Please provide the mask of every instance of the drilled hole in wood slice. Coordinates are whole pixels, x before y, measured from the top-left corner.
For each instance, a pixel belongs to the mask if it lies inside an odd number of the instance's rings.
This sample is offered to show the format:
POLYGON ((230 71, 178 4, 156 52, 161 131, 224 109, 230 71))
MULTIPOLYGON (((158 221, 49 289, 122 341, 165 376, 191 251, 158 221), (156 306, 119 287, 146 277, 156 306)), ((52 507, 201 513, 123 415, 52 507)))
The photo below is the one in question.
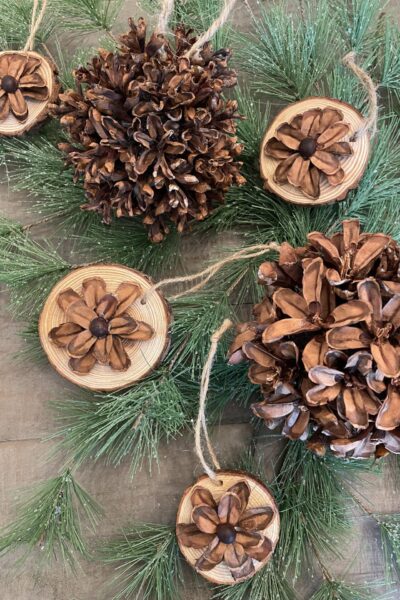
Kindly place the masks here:
POLYGON ((124 372, 112 370, 108 365, 96 364, 90 373, 82 375, 73 372, 68 365, 69 357, 65 348, 59 348, 50 341, 49 334, 51 330, 67 320, 65 314, 58 305, 57 300, 59 293, 70 287, 81 295, 82 283, 85 279, 93 277, 101 277, 106 282, 107 292, 114 293, 120 284, 126 282, 137 284, 145 294, 153 285, 151 279, 144 274, 124 266, 112 264, 98 264, 75 269, 57 283, 50 293, 44 305, 39 321, 39 335, 42 346, 52 366, 65 378, 83 388, 98 391, 113 391, 126 388, 150 374, 160 364, 168 349, 170 339, 169 334, 171 315, 168 305, 162 294, 156 291, 149 296, 145 306, 141 305, 139 297, 126 311, 132 318, 143 321, 151 326, 155 333, 149 341, 125 343, 125 348, 131 361, 131 366, 124 372))
POLYGON ((359 111, 347 103, 333 99, 321 97, 311 97, 288 106, 279 113, 268 128, 261 143, 260 160, 260 171, 266 189, 288 202, 301 205, 316 206, 328 204, 345 199, 349 191, 357 187, 363 175, 368 163, 370 152, 370 139, 367 133, 359 136, 353 141, 354 134, 364 126, 364 118, 359 111), (340 161, 345 174, 344 180, 340 185, 334 186, 330 185, 325 176, 321 177, 321 188, 319 197, 315 199, 307 197, 300 189, 288 184, 280 184, 274 181, 274 174, 279 161, 266 155, 264 149, 267 142, 274 136, 279 125, 290 122, 295 116, 303 113, 308 110, 317 108, 335 108, 343 113, 343 120, 351 126, 350 133, 342 141, 351 141, 353 154, 340 161))
POLYGON ((37 71, 43 79, 48 89, 48 98, 45 100, 37 100, 25 98, 28 108, 28 116, 24 121, 20 121, 10 112, 6 119, 0 122, 0 136, 17 137, 21 135, 42 123, 48 116, 49 104, 56 101, 60 87, 57 78, 57 68, 50 60, 33 51, 5 51, 0 53, 0 58, 3 56, 9 56, 18 54, 38 59, 41 63, 37 71))
POLYGON ((254 561, 254 572, 248 577, 235 580, 228 566, 223 562, 209 571, 199 571, 195 566, 197 561, 204 551, 187 547, 182 544, 178 538, 179 547, 186 560, 197 573, 212 583, 219 585, 234 585, 250 578, 268 563, 272 556, 279 538, 280 524, 279 512, 275 501, 269 490, 261 481, 245 472, 239 471, 218 471, 217 475, 222 484, 221 486, 215 484, 215 482, 206 475, 199 477, 196 482, 185 490, 178 509, 176 524, 191 524, 192 507, 191 496, 194 489, 199 486, 208 488, 217 503, 228 489, 239 482, 244 480, 249 486, 251 491, 247 507, 250 509, 260 507, 270 507, 274 514, 272 521, 261 533, 272 542, 272 551, 263 562, 254 561))

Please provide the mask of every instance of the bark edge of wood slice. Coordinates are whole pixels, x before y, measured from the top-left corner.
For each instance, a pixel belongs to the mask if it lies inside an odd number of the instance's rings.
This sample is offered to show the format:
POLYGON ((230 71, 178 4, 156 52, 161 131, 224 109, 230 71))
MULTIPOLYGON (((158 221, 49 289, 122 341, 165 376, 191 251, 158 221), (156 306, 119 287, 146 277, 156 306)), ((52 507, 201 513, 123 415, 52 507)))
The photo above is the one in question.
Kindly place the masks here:
POLYGON ((192 523, 191 517, 192 507, 190 497, 194 488, 200 485, 210 490, 217 502, 228 488, 241 481, 245 480, 250 487, 251 491, 248 504, 248 508, 267 506, 271 507, 274 513, 274 517, 268 527, 260 532, 268 537, 272 543, 272 551, 264 561, 260 562, 253 559, 255 570, 250 576, 235 580, 230 572, 229 568, 222 562, 210 571, 203 571, 196 569, 195 565, 197 560, 204 551, 183 546, 178 539, 178 544, 182 554, 190 566, 201 576, 212 583, 218 585, 235 585, 251 578, 271 560, 279 538, 280 526, 280 517, 278 507, 272 494, 265 485, 255 476, 243 471, 223 470, 217 471, 218 479, 222 485, 216 483, 205 474, 201 476, 190 486, 184 492, 180 502, 177 514, 176 525, 192 523))
POLYGON ((300 189, 288 184, 279 184, 274 181, 273 177, 278 161, 265 155, 264 148, 268 140, 273 137, 278 126, 285 122, 289 122, 297 115, 310 109, 331 107, 340 110, 344 116, 344 121, 350 124, 351 130, 349 135, 342 140, 349 141, 353 134, 362 127, 365 120, 362 114, 350 104, 339 100, 323 97, 311 97, 289 105, 279 112, 267 129, 261 144, 260 155, 260 173, 266 189, 287 202, 300 205, 313 206, 319 206, 344 200, 350 190, 357 188, 367 166, 370 155, 370 137, 367 133, 358 137, 357 141, 351 142, 353 154, 341 162, 345 173, 345 180, 339 186, 331 186, 325 178, 321 178, 321 195, 316 199, 308 198, 300 189))
POLYGON ((0 57, 9 54, 21 54, 31 56, 41 60, 41 64, 38 71, 42 76, 49 90, 49 97, 45 100, 39 101, 28 98, 25 99, 28 106, 29 113, 27 119, 22 122, 17 119, 10 113, 4 121, 0 121, 0 136, 13 137, 21 136, 46 120, 49 114, 49 105, 57 99, 60 87, 57 77, 58 72, 57 68, 51 60, 34 51, 17 51, 7 50, 0 52, 0 57))
POLYGON ((131 360, 131 366, 124 372, 112 370, 110 366, 97 363, 90 373, 82 375, 72 371, 68 365, 69 359, 66 349, 58 347, 49 340, 49 333, 51 329, 66 321, 65 314, 58 305, 57 300, 59 293, 69 287, 73 288, 76 292, 81 293, 83 280, 92 277, 102 277, 107 285, 107 292, 115 292, 118 285, 124 282, 130 282, 139 285, 145 293, 153 284, 152 280, 145 274, 125 266, 114 264, 96 264, 88 266, 80 267, 73 270, 64 277, 53 287, 44 304, 39 320, 39 338, 44 351, 51 365, 61 376, 80 387, 94 391, 110 392, 126 388, 141 380, 155 370, 164 358, 169 347, 170 339, 169 331, 172 317, 168 304, 162 294, 156 290, 146 299, 146 303, 142 305, 140 297, 128 308, 127 313, 135 319, 144 321, 153 327, 155 334, 150 340, 124 345, 131 360))

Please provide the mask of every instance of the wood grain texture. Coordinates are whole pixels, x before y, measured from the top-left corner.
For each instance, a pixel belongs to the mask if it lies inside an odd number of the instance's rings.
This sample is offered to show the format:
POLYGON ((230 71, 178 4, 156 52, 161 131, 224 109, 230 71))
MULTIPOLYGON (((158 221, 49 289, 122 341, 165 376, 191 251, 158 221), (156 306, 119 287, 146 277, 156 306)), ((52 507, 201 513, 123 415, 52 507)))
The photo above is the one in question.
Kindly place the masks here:
POLYGON ((169 345, 169 328, 171 320, 171 314, 167 303, 160 292, 155 291, 148 295, 145 304, 140 301, 153 284, 152 280, 144 274, 125 266, 113 264, 96 264, 73 270, 58 282, 48 296, 39 319, 39 335, 42 346, 51 364, 61 376, 81 387, 96 391, 112 391, 128 387, 150 374, 160 363, 165 355, 169 345), (83 281, 92 277, 101 277, 106 283, 108 293, 115 293, 120 284, 128 282, 140 286, 142 295, 126 311, 135 321, 143 321, 152 327, 154 335, 146 341, 124 343, 125 349, 131 361, 130 367, 124 372, 114 370, 108 365, 96 364, 88 374, 83 375, 73 372, 69 366, 69 357, 65 348, 57 347, 49 338, 50 331, 66 321, 66 316, 59 306, 57 301, 59 294, 69 288, 81 294, 83 281))
MULTIPOLYGON (((15 118, 15 116, 10 112, 6 119, 0 122, 0 136, 12 137, 16 137, 20 136, 41 124, 48 116, 48 107, 50 103, 55 101, 58 95, 59 85, 57 78, 57 70, 54 64, 47 58, 33 51, 21 51, 20 54, 30 56, 40 60, 41 64, 37 72, 41 75, 47 86, 49 91, 49 98, 43 101, 34 100, 29 98, 25 99, 28 106, 29 113, 27 119, 22 122, 15 118)), ((0 52, 0 56, 16 54, 16 50, 0 52)))
POLYGON ((359 136, 351 143, 353 154, 340 161, 345 173, 345 179, 340 185, 334 186, 330 185, 325 177, 321 177, 320 196, 316 199, 308 198, 300 189, 288 184, 279 184, 274 179, 274 174, 279 161, 266 155, 264 150, 267 142, 274 136, 279 125, 291 122, 296 115, 301 114, 308 110, 318 108, 323 109, 328 107, 337 109, 342 112, 344 121, 350 125, 350 134, 343 141, 350 141, 355 132, 362 128, 364 120, 362 115, 355 108, 344 102, 327 98, 312 97, 289 105, 279 113, 268 127, 261 144, 260 157, 260 170, 266 189, 288 202, 299 205, 316 206, 330 204, 336 201, 344 200, 350 190, 356 188, 367 166, 370 153, 370 140, 367 132, 359 136))
MULTIPOLYGON (((236 471, 217 471, 218 477, 217 483, 205 475, 200 476, 195 483, 186 489, 180 502, 177 514, 177 524, 192 524, 192 510, 191 495, 195 488, 200 486, 209 490, 217 503, 229 488, 243 480, 249 485, 251 491, 247 508, 269 507, 273 510, 274 516, 267 528, 260 532, 271 541, 274 550, 279 538, 280 523, 279 512, 275 501, 271 493, 262 482, 247 473, 236 471)), ((204 578, 217 585, 234 585, 250 577, 235 580, 226 564, 222 562, 210 571, 197 570, 195 564, 204 551, 186 547, 179 542, 180 550, 189 564, 204 578)), ((271 559, 272 553, 263 562, 254 561, 255 574, 271 559)))
MULTIPOLYGON (((49 400, 56 400, 74 390, 75 386, 60 377, 49 364, 19 364, 13 356, 24 344, 20 335, 22 323, 10 321, 7 293, 0 294, 0 325, 2 333, 0 352, 0 525, 5 525, 15 517, 16 503, 24 491, 37 482, 52 476, 57 472, 57 465, 47 460, 49 452, 54 448, 54 442, 42 443, 42 438, 55 431, 54 416, 48 405, 49 400)), ((186 431, 182 437, 161 446, 159 467, 153 465, 151 473, 146 467, 131 479, 129 458, 114 469, 102 461, 87 464, 76 474, 79 481, 96 499, 106 511, 95 538, 89 538, 94 551, 108 536, 119 535, 121 528, 133 522, 159 522, 173 525, 182 492, 201 472, 192 449, 193 435, 186 431)), ((64 569, 61 563, 53 562, 44 571, 39 570, 40 550, 35 548, 23 569, 15 567, 16 552, 0 559, 0 600, 109 600, 113 597, 106 584, 114 574, 112 567, 83 561, 80 569, 73 575, 64 569)), ((343 557, 335 559, 327 552, 326 562, 333 574, 339 578, 360 583, 371 582, 371 596, 377 600, 381 597, 381 589, 374 585, 384 577, 382 554, 376 527, 372 519, 353 511, 346 542, 342 547, 343 557)), ((363 477, 356 485, 365 503, 376 513, 400 511, 399 487, 393 476, 393 471, 385 470, 383 477, 373 473, 363 477)), ((236 249, 239 242, 238 234, 224 234, 194 239, 189 236, 184 238, 184 265, 190 273, 198 270, 221 256, 229 248, 236 249)), ((231 424, 234 408, 229 405, 220 425, 211 431, 212 441, 220 457, 234 464, 251 441, 251 426, 247 423, 231 424)), ((0 187, 0 201, 2 212, 25 223, 38 219, 36 214, 31 214, 25 193, 9 193, 7 185, 0 187)), ((210 600, 213 593, 210 585, 187 565, 182 600, 210 600)), ((258 455, 267 463, 269 474, 273 478, 272 457, 277 461, 283 442, 265 428, 257 446, 258 455)), ((307 571, 296 585, 298 600, 309 600, 321 582, 318 577, 307 571)), ((139 16, 143 12, 136 9, 135 0, 126 0, 115 28, 116 33, 125 31, 127 16, 139 16)), ((237 2, 236 23, 239 30, 250 29, 250 19, 243 2, 237 2)), ((388 600, 400 599, 400 584, 395 576, 388 600)), ((84 46, 99 45, 98 34, 85 35, 84 46)), ((82 45, 82 37, 78 35, 71 43, 76 47, 82 45)), ((391 0, 392 8, 400 13, 399 0, 391 0)), ((54 230, 43 228, 40 233, 54 236, 54 230)), ((84 533, 89 534, 84 522, 84 533)), ((264 600, 282 600, 277 597, 264 600)))

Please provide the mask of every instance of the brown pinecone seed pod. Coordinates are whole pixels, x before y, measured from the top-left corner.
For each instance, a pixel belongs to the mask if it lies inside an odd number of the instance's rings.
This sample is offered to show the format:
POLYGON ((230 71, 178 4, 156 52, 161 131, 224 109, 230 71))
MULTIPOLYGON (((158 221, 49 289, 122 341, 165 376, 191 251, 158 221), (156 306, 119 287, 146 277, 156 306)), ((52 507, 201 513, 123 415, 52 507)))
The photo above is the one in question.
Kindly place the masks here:
POLYGON ((266 298, 254 309, 255 321, 241 324, 231 347, 230 363, 234 364, 246 359, 251 361, 249 376, 252 382, 260 385, 264 400, 252 405, 254 413, 265 421, 268 427, 282 426, 283 434, 290 438, 308 440, 308 447, 322 456, 328 447, 338 456, 362 458, 400 452, 400 247, 389 235, 361 233, 358 220, 343 221, 342 232, 329 237, 319 232, 309 233, 307 246, 293 249, 289 244, 282 244, 279 260, 261 264, 259 271, 260 282, 266 286, 266 298))
POLYGON ((87 201, 83 209, 101 214, 104 223, 110 223, 113 214, 117 217, 139 217, 148 229, 151 241, 160 242, 168 232, 170 223, 174 223, 181 233, 190 221, 205 219, 214 207, 222 203, 229 187, 244 183, 237 158, 243 149, 236 137, 237 102, 223 98, 223 91, 236 85, 236 73, 228 68, 229 50, 213 51, 209 43, 191 58, 185 56, 197 38, 182 26, 176 28, 173 43, 162 35, 154 33, 147 39, 145 21, 140 19, 137 25, 130 19, 130 31, 121 37, 121 47, 115 52, 100 50, 87 67, 81 67, 75 73, 77 89, 60 94, 59 103, 53 109, 71 138, 71 144, 61 144, 67 161, 74 166, 76 179, 82 178, 87 201))

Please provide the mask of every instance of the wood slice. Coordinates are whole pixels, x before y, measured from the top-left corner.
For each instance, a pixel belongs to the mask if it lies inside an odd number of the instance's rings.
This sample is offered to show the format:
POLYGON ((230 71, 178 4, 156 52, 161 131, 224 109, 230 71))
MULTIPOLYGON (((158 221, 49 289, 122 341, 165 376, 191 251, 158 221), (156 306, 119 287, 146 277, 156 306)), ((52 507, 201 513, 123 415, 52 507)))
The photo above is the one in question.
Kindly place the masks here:
MULTIPOLYGON (((250 488, 251 492, 248 503, 248 508, 269 507, 273 510, 274 516, 267 528, 260 532, 271 540, 273 551, 279 539, 280 523, 279 511, 273 496, 264 484, 254 476, 242 471, 217 471, 218 477, 218 482, 212 480, 205 474, 198 478, 196 482, 185 490, 178 509, 176 524, 189 524, 193 522, 191 518, 192 510, 191 495, 195 487, 200 486, 207 488, 212 494, 217 503, 227 490, 240 481, 246 481, 250 488)), ((257 572, 271 559, 273 552, 267 556, 266 560, 260 562, 253 559, 255 570, 250 576, 235 580, 232 575, 228 566, 223 562, 210 571, 202 571, 196 568, 196 562, 205 550, 194 549, 182 545, 178 539, 179 547, 186 560, 195 571, 209 581, 218 585, 234 585, 252 577, 257 572)))
POLYGON ((65 348, 57 347, 49 338, 49 332, 54 328, 67 321, 65 314, 58 305, 57 300, 59 294, 70 287, 81 295, 82 283, 85 279, 93 277, 100 277, 107 283, 107 292, 114 293, 120 284, 124 282, 130 282, 139 285, 145 293, 153 284, 150 278, 144 274, 124 266, 115 264, 96 264, 75 269, 57 283, 50 293, 44 305, 39 321, 39 335, 42 346, 52 366, 65 378, 83 388, 98 391, 113 391, 128 387, 150 374, 160 363, 164 357, 169 347, 169 328, 171 320, 171 314, 167 303, 161 293, 154 291, 146 299, 146 303, 142 304, 140 297, 128 308, 127 313, 135 319, 148 323, 155 332, 151 339, 147 341, 124 342, 126 351, 131 361, 131 366, 124 372, 113 370, 110 366, 97 363, 90 373, 82 375, 72 371, 69 366, 69 357, 65 348))
POLYGON ((6 119, 0 122, 0 136, 15 137, 23 135, 26 132, 37 126, 45 120, 48 116, 49 104, 53 102, 57 99, 60 86, 57 77, 57 68, 50 60, 33 51, 6 51, 0 52, 0 56, 9 55, 21 54, 33 57, 41 60, 41 64, 37 71, 45 81, 49 91, 49 95, 48 99, 41 101, 28 98, 25 99, 28 106, 29 113, 27 119, 21 123, 11 112, 6 119))
POLYGON ((280 112, 268 128, 262 141, 260 156, 260 170, 266 189, 288 202, 296 204, 311 206, 317 206, 331 203, 345 199, 349 190, 356 188, 360 181, 368 163, 370 152, 370 138, 368 134, 359 135, 355 141, 351 140, 355 132, 362 128, 365 120, 361 113, 349 104, 338 100, 322 97, 312 97, 289 105, 280 112), (351 126, 350 134, 342 140, 351 142, 353 155, 340 160, 345 173, 345 179, 340 185, 334 186, 330 185, 325 177, 321 177, 321 190, 320 195, 317 199, 309 198, 299 189, 289 184, 280 184, 275 182, 273 176, 279 161, 266 155, 264 151, 265 146, 269 139, 273 137, 279 125, 290 121, 297 115, 311 109, 319 108, 323 109, 328 107, 340 110, 343 114, 343 120, 351 126))

